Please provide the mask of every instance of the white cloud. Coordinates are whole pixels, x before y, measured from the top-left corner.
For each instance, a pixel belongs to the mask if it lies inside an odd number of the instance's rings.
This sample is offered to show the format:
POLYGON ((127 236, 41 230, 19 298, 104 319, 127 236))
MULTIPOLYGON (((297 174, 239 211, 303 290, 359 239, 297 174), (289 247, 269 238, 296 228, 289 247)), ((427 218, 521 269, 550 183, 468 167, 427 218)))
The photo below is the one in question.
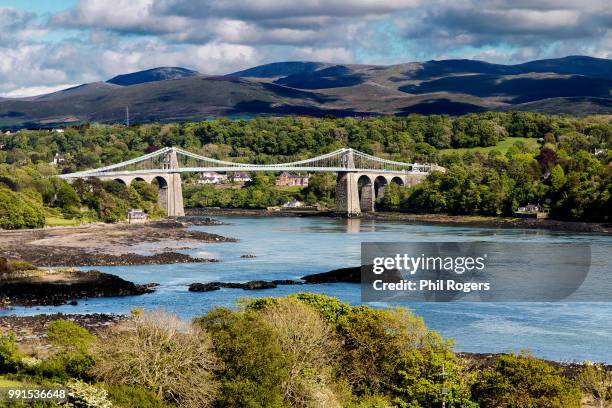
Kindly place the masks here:
POLYGON ((292 53, 297 59, 304 60, 325 62, 332 61, 338 63, 350 63, 355 60, 352 53, 349 49, 343 48, 324 48, 302 47, 297 49, 292 53))
POLYGON ((23 87, 15 89, 9 92, 0 93, 0 97, 15 98, 28 97, 41 95, 50 93, 58 91, 78 85, 79 84, 60 84, 52 86, 41 86, 23 87))
POLYGON ((51 17, 0 6, 0 93, 23 94, 70 84, 105 80, 115 75, 158 66, 183 66, 208 74, 224 74, 266 62, 298 59, 342 63, 377 61, 405 62, 417 59, 477 58, 500 63, 517 62, 544 57, 584 54, 609 58, 612 54, 612 11, 608 0, 513 0, 384 0, 249 0, 78 0, 76 5, 51 17))

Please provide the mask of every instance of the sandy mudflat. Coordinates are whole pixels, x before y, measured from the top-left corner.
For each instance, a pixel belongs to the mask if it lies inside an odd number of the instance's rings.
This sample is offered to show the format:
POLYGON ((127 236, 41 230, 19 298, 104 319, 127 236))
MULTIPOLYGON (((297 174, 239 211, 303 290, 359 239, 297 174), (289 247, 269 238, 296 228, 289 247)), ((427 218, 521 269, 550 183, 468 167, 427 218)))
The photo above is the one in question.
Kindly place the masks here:
POLYGON ((209 243, 233 241, 233 239, 200 231, 189 231, 184 224, 173 221, 157 221, 144 224, 93 224, 77 227, 61 227, 32 230, 4 231, 0 232, 0 256, 28 261, 40 266, 58 266, 62 265, 81 266, 69 261, 73 258, 85 265, 107 265, 188 262, 194 258, 175 252, 190 248, 203 242, 209 243))

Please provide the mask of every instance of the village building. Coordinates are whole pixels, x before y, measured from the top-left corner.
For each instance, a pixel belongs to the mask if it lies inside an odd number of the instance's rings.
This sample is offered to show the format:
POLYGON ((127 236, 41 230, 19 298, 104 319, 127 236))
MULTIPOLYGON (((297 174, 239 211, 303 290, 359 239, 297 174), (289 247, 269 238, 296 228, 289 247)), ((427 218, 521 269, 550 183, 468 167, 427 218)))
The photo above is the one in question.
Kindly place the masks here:
POLYGON ((63 154, 57 153, 56 153, 51 163, 52 164, 57 165, 61 163, 65 162, 65 157, 63 154))
POLYGON ((240 172, 239 172, 232 174, 230 177, 233 182, 242 183, 250 182, 253 180, 252 179, 248 173, 240 172))
POLYGON ((304 203, 298 200, 295 200, 295 199, 281 205, 284 208, 299 208, 304 206, 304 203))
POLYGON ((276 180, 276 186, 308 186, 309 176, 291 174, 287 172, 283 172, 276 180))
POLYGON ((147 215, 143 210, 139 209, 130 209, 127 214, 126 221, 127 219, 128 224, 143 223, 147 222, 147 215))
POLYGON ((227 182, 228 177, 227 176, 227 175, 214 172, 203 172, 198 180, 199 185, 200 184, 221 184, 227 182))
POLYGON ((281 209, 284 210, 319 211, 321 210, 321 206, 317 203, 313 205, 310 205, 304 202, 300 201, 296 199, 293 199, 281 205, 281 207, 274 207, 268 208, 277 211, 281 209))
POLYGON ((544 208, 538 204, 528 204, 518 208, 514 215, 521 218, 532 218, 541 219, 548 218, 549 210, 544 208))

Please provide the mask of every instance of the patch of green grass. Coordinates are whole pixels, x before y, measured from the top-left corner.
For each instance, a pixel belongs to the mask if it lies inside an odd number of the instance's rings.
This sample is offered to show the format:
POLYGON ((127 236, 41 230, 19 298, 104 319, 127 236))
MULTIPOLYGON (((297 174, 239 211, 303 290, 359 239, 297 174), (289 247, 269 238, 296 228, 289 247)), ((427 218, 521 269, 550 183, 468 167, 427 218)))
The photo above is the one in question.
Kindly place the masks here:
POLYGON ((304 187, 302 186, 274 186, 273 188, 278 191, 290 193, 295 193, 300 192, 300 190, 304 187))
POLYGON ((0 387, 19 387, 24 385, 25 384, 19 381, 13 380, 12 380, 1 377, 0 378, 0 387))
POLYGON ((57 226, 77 226, 81 224, 81 220, 77 219, 67 219, 60 217, 46 217, 45 222, 46 226, 54 227, 57 226))
POLYGON ((476 152, 487 153, 493 150, 499 151, 503 154, 506 154, 509 149, 513 145, 518 142, 523 142, 531 150, 538 148, 538 143, 535 138, 513 137, 509 137, 504 140, 500 142, 495 146, 483 147, 441 149, 439 154, 448 154, 457 153, 476 152))

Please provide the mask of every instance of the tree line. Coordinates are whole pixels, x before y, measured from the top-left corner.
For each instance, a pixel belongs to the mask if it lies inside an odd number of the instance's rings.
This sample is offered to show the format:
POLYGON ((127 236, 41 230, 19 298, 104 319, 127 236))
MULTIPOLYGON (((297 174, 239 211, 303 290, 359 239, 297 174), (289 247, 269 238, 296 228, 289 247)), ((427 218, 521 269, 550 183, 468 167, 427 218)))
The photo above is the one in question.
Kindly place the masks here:
MULTIPOLYGON (((17 228, 41 226, 50 214, 111 222, 118 220, 125 209, 131 206, 143 207, 152 214, 161 214, 152 192, 143 192, 143 186, 125 189, 107 182, 91 187, 103 195, 88 196, 86 188, 77 189, 53 176, 115 163, 140 156, 166 146, 177 146, 208 157, 261 164, 302 159, 344 147, 351 147, 380 157, 407 162, 437 162, 450 170, 444 174, 432 174, 422 185, 412 189, 390 188, 389 193, 377 206, 382 210, 444 212, 460 214, 510 215, 517 207, 531 202, 547 206, 554 218, 602 222, 611 212, 610 197, 612 122, 608 115, 579 118, 523 112, 487 112, 454 117, 440 115, 397 117, 378 117, 359 120, 351 118, 263 117, 246 120, 215 119, 206 121, 132 126, 90 124, 66 129, 62 132, 24 130, 8 134, 0 134, 0 228, 17 228), (495 150, 499 142, 512 137, 533 138, 539 143, 536 149, 519 142, 506 151, 495 150), (472 148, 489 147, 488 153, 480 153, 472 148), (61 155, 56 165, 49 164, 57 154, 61 155), (469 148, 457 152, 452 148, 469 148)), ((273 174, 241 189, 223 191, 187 188, 185 202, 190 206, 263 207, 280 204, 291 197, 333 206, 334 186, 330 178, 313 177, 313 184, 302 191, 288 194, 272 187, 273 174)))

